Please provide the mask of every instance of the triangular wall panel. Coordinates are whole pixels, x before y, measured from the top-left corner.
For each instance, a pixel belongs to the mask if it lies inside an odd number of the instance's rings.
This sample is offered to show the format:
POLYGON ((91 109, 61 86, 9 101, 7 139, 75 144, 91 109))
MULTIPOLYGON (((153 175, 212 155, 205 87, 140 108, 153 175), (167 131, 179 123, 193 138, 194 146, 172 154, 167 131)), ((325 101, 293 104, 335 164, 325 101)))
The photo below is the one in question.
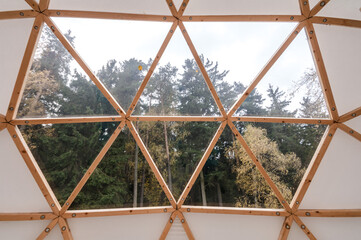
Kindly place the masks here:
MULTIPOLYGON (((50 222, 51 221, 19 221, 5 222, 1 221, 0 224, 0 228, 1 238, 4 239, 36 239, 39 235, 46 227, 50 222)), ((58 240, 56 239, 51 239, 50 237, 50 240, 58 240)), ((54 227, 58 228, 58 225, 54 227)))
POLYGON ((360 7, 360 1, 358 0, 332 0, 323 8, 322 9, 316 16, 323 16, 339 18, 353 19, 357 20, 361 20, 360 7))

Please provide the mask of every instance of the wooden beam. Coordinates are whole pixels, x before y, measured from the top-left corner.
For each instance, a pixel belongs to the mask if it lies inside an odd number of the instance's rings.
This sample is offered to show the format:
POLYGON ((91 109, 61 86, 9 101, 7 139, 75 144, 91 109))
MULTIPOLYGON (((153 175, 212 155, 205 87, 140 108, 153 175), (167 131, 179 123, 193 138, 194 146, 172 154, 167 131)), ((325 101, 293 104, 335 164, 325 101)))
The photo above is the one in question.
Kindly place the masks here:
POLYGON ((178 24, 179 26, 181 31, 185 39, 200 70, 207 85, 218 108, 223 117, 227 115, 219 97, 212 83, 204 66, 198 54, 184 25, 180 20, 178 24))
POLYGON ((1 114, 0 115, 0 132, 6 128, 8 123, 5 116, 1 114))
POLYGON ((352 119, 361 115, 361 107, 358 108, 353 110, 347 113, 346 113, 339 118, 338 121, 338 122, 343 123, 352 119))
POLYGON ((65 212, 71 205, 83 187, 91 176, 94 171, 110 148, 120 133, 123 129, 125 125, 125 121, 124 121, 119 124, 119 125, 115 130, 102 149, 90 166, 82 178, 66 201, 62 207, 60 211, 60 215, 64 214, 65 212))
POLYGON ((60 230, 64 239, 65 240, 73 240, 73 235, 72 237, 71 231, 68 224, 67 220, 61 217, 57 218, 60 220, 58 222, 60 230))
POLYGON ((32 213, 0 213, 0 221, 24 221, 43 220, 51 220, 57 218, 58 216, 53 213, 45 212, 36 212, 32 213))
POLYGON ((144 90, 157 65, 167 46, 169 42, 172 37, 175 30, 177 26, 177 21, 174 21, 168 33, 159 50, 154 60, 140 86, 126 114, 126 117, 129 117, 134 110, 138 102, 140 97, 144 90))
POLYGON ((184 230, 185 231, 187 236, 189 240, 193 240, 195 239, 191 230, 183 214, 181 213, 183 212, 177 211, 177 215, 181 222, 184 230))
POLYGON ((337 128, 337 124, 334 124, 330 126, 329 125, 323 136, 317 149, 305 173, 295 194, 291 203, 291 207, 294 213, 298 209, 310 184, 311 184, 313 178, 322 160, 331 141, 335 133, 337 128))
POLYGON ((297 224, 310 240, 317 240, 316 238, 308 228, 299 217, 294 215, 294 217, 293 215, 294 220, 297 224))
POLYGON ((148 150, 144 144, 132 122, 128 121, 126 121, 127 126, 129 127, 130 131, 138 145, 149 165, 160 185, 168 199, 173 207, 174 208, 176 208, 176 203, 174 197, 168 187, 163 177, 159 171, 151 156, 148 151, 148 150))
POLYGON ((42 18, 39 14, 35 19, 25 51, 20 67, 15 84, 10 101, 7 113, 5 118, 10 121, 16 117, 16 116, 21 99, 25 84, 25 80, 27 76, 32 63, 33 57, 38 40, 43 27, 43 22, 42 18))
POLYGON ((121 208, 107 209, 85 210, 73 210, 67 211, 61 216, 64 218, 76 218, 95 217, 116 216, 132 215, 149 214, 171 213, 174 209, 172 206, 163 206, 161 207, 154 207, 132 208, 121 208))
POLYGON ((289 232, 293 222, 293 215, 289 215, 291 216, 286 217, 283 223, 278 240, 286 240, 288 238, 289 232))
POLYGON ((37 12, 41 12, 40 8, 37 1, 35 0, 25 0, 32 9, 37 12))
POLYGON ((361 141, 361 134, 355 130, 351 128, 346 125, 341 123, 341 124, 338 125, 338 127, 346 133, 360 141, 361 141))
POLYGON ((38 13, 33 10, 19 10, 17 11, 10 11, 0 12, 0 20, 13 19, 17 19, 30 18, 35 17, 40 13, 38 13))
POLYGON ((43 18, 45 22, 53 32, 55 35, 63 45, 76 61, 102 93, 107 99, 114 108, 120 115, 124 117, 125 115, 124 111, 117 101, 115 99, 106 88, 102 82, 97 78, 93 72, 87 65, 84 61, 76 51, 67 39, 61 32, 59 29, 52 20, 48 17, 44 15, 43 14, 43 18))
POLYGON ((39 3, 39 7, 41 12, 42 12, 48 9, 49 8, 49 4, 50 0, 40 0, 39 3))
POLYGON ((301 124, 305 124, 326 125, 330 125, 334 123, 334 121, 330 119, 326 119, 304 118, 292 118, 272 117, 260 117, 246 116, 242 116, 238 117, 237 116, 233 117, 228 118, 233 122, 257 122, 278 123, 282 123, 301 124))
POLYGON ((177 121, 186 122, 190 121, 195 122, 218 122, 226 120, 221 116, 130 116, 128 119, 131 121, 177 121))
POLYGON ((251 208, 247 208, 225 207, 219 207, 197 206, 192 206, 184 205, 178 210, 181 212, 201 213, 220 214, 225 214, 246 215, 267 216, 278 216, 285 217, 290 215, 290 213, 289 213, 283 209, 273 209, 251 208))
POLYGON ((305 18, 308 18, 310 14, 310 9, 309 0, 299 0, 299 4, 301 13, 305 18))
POLYGON ((300 217, 339 217, 343 218, 348 217, 361 217, 361 209, 300 209, 302 210, 298 210, 293 214, 300 217))
POLYGON ((275 53, 261 71, 247 88, 241 96, 237 101, 231 108, 227 113, 228 117, 231 117, 235 113, 245 100, 251 93, 256 87, 257 85, 266 74, 283 53, 296 37, 300 31, 301 31, 305 24, 304 22, 300 22, 293 30, 289 35, 285 41, 281 46, 275 53))
POLYGON ((169 22, 173 22, 177 19, 170 15, 158 15, 136 14, 125 13, 109 12, 105 12, 85 11, 63 10, 47 10, 46 9, 45 14, 50 17, 59 17, 82 18, 104 19, 123 20, 127 20, 150 21, 169 22))
POLYGON ((36 239, 37 240, 41 240, 45 238, 51 231, 56 225, 58 223, 59 219, 57 216, 56 218, 51 221, 47 226, 40 234, 36 239))
POLYGON ((305 20, 306 18, 302 15, 186 15, 188 16, 184 16, 180 17, 180 20, 184 22, 300 22, 305 20))
POLYGON ((324 8, 330 0, 320 0, 312 9, 309 15, 311 17, 315 16, 318 12, 324 8))
POLYGON ((285 209, 287 212, 291 212, 291 209, 285 198, 284 198, 282 194, 279 190, 276 185, 269 176, 268 174, 250 148, 235 126, 231 121, 228 121, 228 124, 231 129, 233 133, 249 156, 263 177, 267 183, 274 193, 281 204, 285 209))
POLYGON ((316 67, 318 75, 320 79, 320 83, 325 97, 326 99, 327 106, 333 120, 337 120, 339 117, 332 91, 326 69, 321 52, 315 31, 315 30, 311 22, 307 21, 306 22, 306 30, 310 47, 316 67))
POLYGON ((187 6, 188 6, 189 0, 183 0, 183 1, 178 11, 178 19, 183 16, 184 13, 187 6))
POLYGON ((226 126, 227 122, 225 121, 223 122, 222 122, 217 131, 215 135, 211 141, 207 149, 203 155, 191 177, 177 202, 177 206, 179 210, 180 209, 194 184, 200 173, 209 156, 213 150, 217 142, 223 131, 226 126))
POLYGON ((18 127, 8 124, 7 127, 9 133, 15 144, 26 164, 36 182, 45 198, 53 212, 57 215, 60 209, 60 205, 57 199, 41 170, 32 154, 25 141, 18 127))
POLYGON ((83 123, 104 122, 119 122, 124 120, 125 118, 118 115, 114 116, 104 116, 82 117, 72 117, 50 118, 21 118, 12 120, 10 123, 14 125, 28 125, 47 124, 62 124, 79 123, 83 123))
POLYGON ((178 16, 178 13, 176 8, 173 2, 173 0, 166 0, 166 2, 170 10, 170 11, 175 18, 179 17, 178 16))
POLYGON ((309 21, 313 23, 319 24, 330 25, 334 25, 350 27, 361 28, 361 21, 357 20, 349 19, 335 18, 329 17, 325 17, 319 16, 321 17, 312 17, 309 21))
POLYGON ((177 215, 177 211, 174 211, 170 216, 170 217, 167 222, 161 235, 159 239, 160 240, 165 240, 168 234, 171 227, 175 220, 177 215))

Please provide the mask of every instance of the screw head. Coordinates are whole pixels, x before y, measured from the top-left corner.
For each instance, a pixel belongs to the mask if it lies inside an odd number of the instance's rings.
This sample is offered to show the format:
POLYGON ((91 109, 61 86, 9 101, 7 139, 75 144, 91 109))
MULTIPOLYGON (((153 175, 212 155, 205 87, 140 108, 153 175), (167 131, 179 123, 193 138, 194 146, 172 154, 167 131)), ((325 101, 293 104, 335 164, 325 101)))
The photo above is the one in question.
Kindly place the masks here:
POLYGON ((301 228, 304 229, 306 228, 305 225, 301 225, 301 228))
POLYGON ((285 227, 287 228, 285 229, 290 229, 290 227, 287 223, 285 227))
POLYGON ((189 17, 189 20, 192 20, 192 17, 189 17))
POLYGON ((311 34, 315 33, 311 30, 310 33, 311 34))
POLYGON ((163 20, 166 20, 166 17, 164 15, 163 20))
POLYGON ((185 198, 181 198, 182 202, 184 199, 185 198))
POLYGON ((69 206, 69 202, 67 202, 66 205, 69 206))
POLYGON ((306 216, 310 216, 311 214, 308 212, 306 212, 306 216))
POLYGON ((24 13, 22 12, 18 13, 21 15, 19 16, 24 16, 24 13))
POLYGON ((41 215, 40 219, 45 219, 45 215, 41 215))
POLYGON ((323 22, 327 22, 327 19, 325 18, 324 17, 323 22))
POLYGON ((117 110, 118 111, 120 111, 119 107, 117 110))
POLYGON ((350 130, 350 133, 353 134, 355 132, 352 130, 350 130))
POLYGON ((186 31, 184 28, 183 32, 185 33, 186 31))
POLYGON ((321 120, 319 120, 318 123, 321 123, 321 120))
POLYGON ((66 229, 66 227, 64 225, 62 228, 62 231, 65 231, 66 229))
POLYGON ((13 134, 13 138, 16 138, 18 136, 14 135, 13 134))
POLYGON ((15 109, 12 107, 10 107, 9 110, 13 111, 15 109))
POLYGON ((162 210, 165 212, 167 212, 167 209, 162 210))
POLYGON ((46 228, 45 231, 46 232, 48 233, 50 230, 50 228, 46 228))
POLYGON ((55 13, 58 15, 60 15, 60 12, 58 11, 55 13))
POLYGON ((289 18, 292 20, 295 18, 292 16, 289 18))
POLYGON ((172 7, 174 5, 171 3, 169 3, 169 6, 172 7))
POLYGON ((285 204, 285 201, 283 199, 282 203, 285 204))
POLYGON ((296 201, 296 204, 299 205, 299 201, 296 201))
POLYGON ((183 219, 180 221, 183 223, 186 221, 183 219))
POLYGON ((52 202, 51 207, 54 207, 56 205, 53 203, 52 202))
POLYGON ((350 116, 355 117, 356 117, 356 113, 354 113, 350 116))
POLYGON ((335 111, 336 110, 335 107, 331 107, 333 108, 330 110, 335 111))
POLYGON ((75 217, 77 215, 74 213, 73 212, 72 217, 75 217))
POLYGON ((298 34, 298 31, 293 32, 296 34, 298 34))
POLYGON ((170 223, 173 223, 173 221, 174 220, 170 219, 170 223))
POLYGON ((182 7, 186 7, 186 3, 181 4, 184 6, 182 7))
POLYGON ((276 215, 279 216, 280 216, 280 212, 276 212, 276 215))
POLYGON ((190 212, 191 211, 190 208, 187 208, 187 212, 190 212))
POLYGON ((34 29, 37 30, 38 30, 38 26, 34 26, 34 29))
POLYGON ((55 28, 54 25, 53 27, 52 25, 51 28, 54 32, 55 28))
POLYGON ((170 197, 170 201, 173 201, 172 197, 171 199, 170 197))
POLYGON ((332 134, 329 134, 330 137, 332 137, 332 134))
POLYGON ((307 1, 304 1, 303 4, 306 5, 307 5, 307 1))
POLYGON ((25 123, 29 123, 29 121, 25 121, 25 123))
POLYGON ((173 33, 173 30, 170 30, 170 33, 173 33))
POLYGON ((323 0, 320 4, 320 6, 325 6, 325 2, 323 0))

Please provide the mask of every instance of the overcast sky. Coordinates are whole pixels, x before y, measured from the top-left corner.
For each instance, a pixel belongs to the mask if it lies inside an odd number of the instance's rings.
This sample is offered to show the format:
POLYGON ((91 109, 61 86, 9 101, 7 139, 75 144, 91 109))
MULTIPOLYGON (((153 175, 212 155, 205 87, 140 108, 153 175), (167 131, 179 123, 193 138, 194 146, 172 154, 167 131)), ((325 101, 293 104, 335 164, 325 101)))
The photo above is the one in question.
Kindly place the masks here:
MULTIPOLYGON (((250 83, 295 27, 295 23, 214 23, 210 22, 204 23, 186 23, 185 25, 198 52, 213 61, 218 61, 220 70, 230 70, 225 80, 229 82, 240 81, 246 86, 250 83)), ((63 32, 70 29, 75 37, 75 48, 93 71, 97 72, 108 60, 113 59, 120 61, 126 60, 133 57, 147 62, 151 58, 155 57, 172 23, 113 20, 83 19, 53 18, 63 32)), ((269 83, 289 92, 293 82, 299 79, 305 70, 314 66, 305 33, 302 31, 268 73, 257 88, 264 96, 269 83)), ((177 29, 162 57, 160 62, 161 66, 169 62, 181 71, 185 59, 193 57, 179 29, 177 29)), ((301 97, 293 98, 292 106, 296 108, 301 97)))

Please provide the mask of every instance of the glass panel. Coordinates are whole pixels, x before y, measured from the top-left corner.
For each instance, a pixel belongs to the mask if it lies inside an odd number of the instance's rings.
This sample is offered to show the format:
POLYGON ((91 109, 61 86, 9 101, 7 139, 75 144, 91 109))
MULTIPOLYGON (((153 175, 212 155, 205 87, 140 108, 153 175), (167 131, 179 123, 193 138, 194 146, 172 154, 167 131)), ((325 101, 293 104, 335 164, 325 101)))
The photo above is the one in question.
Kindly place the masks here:
MULTIPOLYGON (((149 115, 196 115, 200 116, 209 115, 220 115, 218 108, 193 56, 180 30, 177 28, 158 65, 153 74, 141 97, 142 103, 142 114, 149 115)), ((202 56, 200 57, 208 70, 216 66, 209 62, 202 56)))
POLYGON ((83 123, 79 124, 66 124, 21 126, 20 129, 32 153, 60 203, 63 204, 69 196, 95 158, 98 154, 116 127, 116 123, 83 123))
MULTIPOLYGON (((108 101, 88 77, 48 27, 45 24, 31 69, 28 74, 23 94, 18 113, 18 117, 55 117, 85 115, 117 115, 117 113, 108 101)), ((66 36, 71 43, 74 38, 69 32, 66 36)))
POLYGON ((149 152, 157 166, 172 193, 176 199, 178 199, 203 155, 216 131, 219 125, 219 122, 140 122, 138 126, 141 138, 147 147, 149 152))
POLYGON ((250 98, 246 100, 244 104, 238 110, 235 115, 283 117, 294 117, 313 118, 328 117, 328 113, 324 97, 315 68, 313 60, 304 30, 303 29, 291 44, 258 84, 256 89, 250 94, 250 98), (255 98, 258 99, 257 106, 252 105, 252 102, 255 98), (249 110, 250 105, 257 108, 249 110))
POLYGON ((162 206, 170 204, 167 198, 135 141, 128 128, 124 128, 92 175, 71 206, 71 209, 89 209, 139 207, 156 206, 162 206), (134 188, 135 184, 138 187, 134 188))
MULTIPOLYGON (((112 20, 88 19, 60 18, 53 19, 64 33, 70 31, 75 36, 74 43, 76 49, 93 71, 95 71, 97 76, 105 85, 126 112, 130 105, 154 58, 159 50, 171 26, 170 22, 155 22, 112 20)), ((137 112, 140 110, 138 105, 137 112)))
POLYGON ((255 22, 251 23, 239 22, 228 23, 220 22, 186 22, 185 24, 194 44, 199 54, 204 55, 208 66, 207 70, 226 110, 230 108, 260 71, 263 67, 282 44, 295 26, 295 23, 263 23, 255 22))

